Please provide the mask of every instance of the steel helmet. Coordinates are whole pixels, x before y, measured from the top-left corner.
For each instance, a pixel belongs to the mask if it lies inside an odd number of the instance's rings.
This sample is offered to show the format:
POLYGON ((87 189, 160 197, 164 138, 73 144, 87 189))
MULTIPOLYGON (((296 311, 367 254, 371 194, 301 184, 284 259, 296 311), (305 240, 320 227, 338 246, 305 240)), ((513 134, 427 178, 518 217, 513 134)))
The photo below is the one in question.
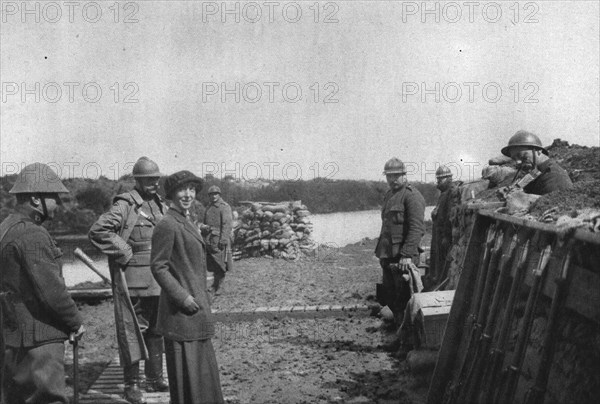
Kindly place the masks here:
POLYGON ((221 194, 221 191, 219 187, 215 185, 210 186, 207 193, 209 194, 213 194, 218 193, 216 194, 221 194))
POLYGON ((453 175, 449 168, 447 166, 443 165, 441 165, 436 171, 436 179, 438 179, 448 177, 452 177, 453 175))
POLYGON ((399 159, 395 157, 393 157, 385 163, 384 168, 383 174, 385 175, 390 174, 399 174, 403 175, 406 174, 406 171, 404 163, 399 159))
POLYGON ((34 163, 24 167, 18 175, 15 183, 9 192, 10 194, 37 193, 47 194, 68 193, 70 191, 64 186, 59 177, 52 169, 50 166, 40 163, 34 163))
POLYGON ((522 146, 540 150, 545 154, 548 155, 548 151, 543 147, 539 137, 532 133, 522 130, 515 133, 509 140, 508 145, 501 149, 502 154, 510 157, 510 149, 514 147, 522 146))
POLYGON ((159 168, 157 164, 152 160, 144 156, 139 158, 133 167, 133 177, 161 177, 161 173, 159 172, 159 168))

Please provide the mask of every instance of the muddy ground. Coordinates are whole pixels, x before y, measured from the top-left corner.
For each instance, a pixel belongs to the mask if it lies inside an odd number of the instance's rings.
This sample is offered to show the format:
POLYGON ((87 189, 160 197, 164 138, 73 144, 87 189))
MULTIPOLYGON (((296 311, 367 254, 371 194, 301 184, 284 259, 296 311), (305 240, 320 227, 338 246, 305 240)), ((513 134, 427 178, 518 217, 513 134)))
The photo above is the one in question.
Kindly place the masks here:
MULTIPOLYGON (((382 325, 380 318, 354 314, 341 318, 293 319, 289 318, 220 324, 213 342, 216 350, 224 396, 229 403, 423 403, 426 398, 428 383, 424 377, 410 374, 405 363, 395 358, 382 347, 394 337, 394 332, 382 325)), ((255 258, 238 261, 234 270, 228 274, 222 293, 212 306, 220 311, 243 310, 264 306, 333 304, 373 304, 375 284, 380 281, 381 272, 377 259, 373 256, 374 240, 365 241, 338 249, 319 249, 314 257, 306 257, 294 262, 264 258, 255 258)), ((94 305, 82 304, 80 308, 85 316, 87 332, 80 346, 81 391, 88 389, 101 372, 117 355, 113 323, 113 307, 110 301, 94 305)), ((68 349, 66 363, 72 363, 71 353, 68 349)))

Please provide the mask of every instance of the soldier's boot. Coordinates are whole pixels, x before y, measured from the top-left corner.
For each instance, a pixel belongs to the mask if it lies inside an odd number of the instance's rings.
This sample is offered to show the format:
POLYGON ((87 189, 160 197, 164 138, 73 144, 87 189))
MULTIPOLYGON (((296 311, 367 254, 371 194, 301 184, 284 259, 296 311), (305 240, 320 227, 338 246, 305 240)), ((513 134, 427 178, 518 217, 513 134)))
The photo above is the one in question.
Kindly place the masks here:
POLYGON ((165 392, 169 390, 169 386, 163 375, 163 338, 159 336, 146 336, 146 345, 148 349, 149 357, 145 364, 146 388, 146 392, 165 392))
POLYGON ((221 294, 225 276, 225 272, 224 271, 219 269, 219 270, 215 271, 214 274, 214 278, 212 286, 211 284, 210 292, 213 296, 217 296, 221 294))
POLYGON ((139 367, 139 363, 137 363, 129 366, 125 366, 123 370, 124 374, 124 381, 125 385, 124 392, 124 399, 132 404, 146 404, 143 398, 143 394, 139 387, 140 382, 139 367))

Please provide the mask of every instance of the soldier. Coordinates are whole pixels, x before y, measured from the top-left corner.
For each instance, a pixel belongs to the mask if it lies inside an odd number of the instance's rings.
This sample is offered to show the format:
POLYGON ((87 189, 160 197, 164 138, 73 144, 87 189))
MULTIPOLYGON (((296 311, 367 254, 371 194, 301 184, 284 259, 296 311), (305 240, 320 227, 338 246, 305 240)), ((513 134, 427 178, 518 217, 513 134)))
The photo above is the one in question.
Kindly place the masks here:
POLYGON ((0 401, 7 403, 69 403, 65 394, 64 343, 70 336, 79 339, 84 331, 81 315, 66 288, 62 274, 61 251, 41 223, 53 218, 55 210, 61 202, 58 194, 69 192, 49 166, 37 162, 23 168, 10 192, 16 195, 17 203, 15 211, 0 224, 0 310, 1 330, 6 348, 1 347, 2 385, 0 401))
POLYGON ((222 284, 226 272, 232 269, 231 236, 232 234, 232 223, 233 219, 231 207, 221 198, 221 189, 217 186, 213 185, 208 190, 210 202, 205 212, 204 219, 204 223, 207 227, 205 233, 207 232, 208 246, 207 262, 208 264, 208 271, 214 273, 214 280, 211 289, 212 293, 217 294, 222 284))
POLYGON ((114 198, 112 207, 93 224, 89 232, 89 239, 99 250, 108 255, 113 287, 119 298, 128 293, 139 328, 130 329, 132 323, 124 318, 129 301, 125 298, 125 304, 121 304, 123 299, 115 299, 115 319, 121 363, 124 369, 125 398, 128 402, 137 404, 143 402, 143 396, 140 388, 139 359, 144 359, 146 348, 149 355, 145 364, 146 392, 167 391, 169 386, 163 377, 163 338, 157 333, 156 326, 160 288, 152 275, 150 267, 151 238, 154 228, 166 212, 167 207, 158 194, 158 182, 161 175, 155 162, 146 157, 140 157, 132 168, 136 184, 133 190, 119 195, 114 198), (138 357, 129 353, 131 340, 128 335, 143 333, 143 341, 137 340, 141 353, 138 357), (121 285, 124 278, 126 285, 121 285))
POLYGON ((445 279, 446 275, 446 258, 452 244, 452 235, 451 212, 452 208, 456 206, 457 200, 456 190, 462 183, 457 183, 453 182, 452 173, 448 167, 442 165, 436 171, 437 187, 441 192, 436 206, 431 214, 433 224, 431 246, 431 254, 430 265, 427 277, 428 289, 433 286, 437 285, 445 279))
POLYGON ((573 184, 566 171, 561 167, 552 159, 548 157, 548 152, 542 145, 539 137, 532 133, 526 131, 520 130, 511 137, 507 146, 501 149, 502 154, 511 158, 516 162, 519 170, 516 177, 520 172, 527 173, 532 173, 534 180, 527 185, 522 189, 527 193, 532 194, 543 195, 558 190, 563 190, 572 188, 573 184))
POLYGON ((382 228, 375 251, 383 271, 383 286, 386 304, 394 314, 397 324, 401 325, 404 308, 411 296, 410 287, 403 275, 408 273, 411 262, 418 266, 420 242, 425 230, 424 221, 425 200, 419 191, 407 184, 406 170, 403 162, 395 157, 386 162, 383 173, 390 188, 384 198, 381 216, 382 220, 382 228))

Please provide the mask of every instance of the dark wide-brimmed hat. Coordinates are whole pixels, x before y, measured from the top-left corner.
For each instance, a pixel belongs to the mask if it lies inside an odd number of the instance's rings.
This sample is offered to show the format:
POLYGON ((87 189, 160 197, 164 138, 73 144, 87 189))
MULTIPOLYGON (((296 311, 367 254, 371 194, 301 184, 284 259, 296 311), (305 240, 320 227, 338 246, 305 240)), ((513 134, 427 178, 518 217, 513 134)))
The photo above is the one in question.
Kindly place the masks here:
POLYGON ((180 188, 185 185, 194 184, 197 192, 200 192, 203 186, 203 180, 195 175, 189 171, 185 170, 174 173, 166 178, 164 187, 167 199, 172 199, 173 194, 180 188))

